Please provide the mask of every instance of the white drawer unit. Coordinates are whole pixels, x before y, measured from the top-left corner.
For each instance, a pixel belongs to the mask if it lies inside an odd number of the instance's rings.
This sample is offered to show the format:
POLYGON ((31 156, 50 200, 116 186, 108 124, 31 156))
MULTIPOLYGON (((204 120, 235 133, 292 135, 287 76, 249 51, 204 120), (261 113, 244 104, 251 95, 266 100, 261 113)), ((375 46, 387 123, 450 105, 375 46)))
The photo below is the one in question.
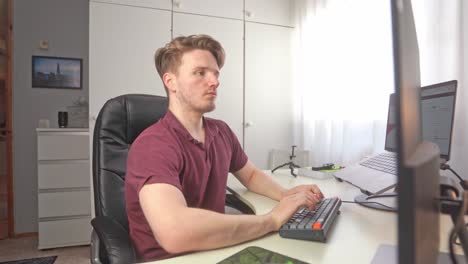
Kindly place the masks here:
POLYGON ((59 247, 81 245, 85 245, 90 243, 90 236, 92 229, 90 223, 89 218, 74 218, 70 219, 47 221, 40 221, 38 231, 39 229, 39 249, 54 248, 59 247))
POLYGON ((87 132, 86 134, 79 132, 51 132, 47 133, 40 133, 38 139, 38 160, 59 160, 82 159, 88 159, 89 155, 89 135, 87 132))
POLYGON ((56 191, 44 193, 39 193, 38 199, 40 207, 39 214, 39 218, 69 216, 81 216, 79 215, 90 216, 90 194, 89 189, 82 191, 56 191))
POLYGON ((38 169, 37 173, 38 181, 38 221, 39 239, 38 248, 40 249, 89 244, 91 231, 91 205, 90 184, 89 133, 88 129, 42 129, 37 129, 37 151, 38 169))
POLYGON ((68 161, 40 161, 38 165, 38 189, 77 188, 90 187, 90 179, 82 176, 89 174, 90 169, 89 160, 80 160, 72 161, 66 160, 68 161))

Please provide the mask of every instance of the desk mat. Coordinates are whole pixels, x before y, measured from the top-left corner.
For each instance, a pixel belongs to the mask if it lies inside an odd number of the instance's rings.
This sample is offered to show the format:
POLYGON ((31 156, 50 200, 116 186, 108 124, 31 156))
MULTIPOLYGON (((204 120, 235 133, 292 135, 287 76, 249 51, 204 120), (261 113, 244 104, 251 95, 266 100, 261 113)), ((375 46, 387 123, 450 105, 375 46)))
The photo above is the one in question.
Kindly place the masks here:
POLYGON ((252 246, 246 248, 223 260, 216 264, 268 264, 308 264, 308 263, 300 260, 271 251, 260 247, 252 246))

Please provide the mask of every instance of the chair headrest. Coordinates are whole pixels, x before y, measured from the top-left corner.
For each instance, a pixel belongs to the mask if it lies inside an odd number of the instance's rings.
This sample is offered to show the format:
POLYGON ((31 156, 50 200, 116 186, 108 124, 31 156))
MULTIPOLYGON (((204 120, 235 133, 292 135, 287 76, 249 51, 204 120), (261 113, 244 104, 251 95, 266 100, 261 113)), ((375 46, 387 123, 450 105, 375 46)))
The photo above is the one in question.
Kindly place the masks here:
POLYGON ((99 138, 110 137, 124 144, 131 144, 142 131, 160 119, 167 112, 168 102, 166 97, 152 95, 136 94, 128 94, 113 98, 106 102, 99 114, 96 122, 95 133, 99 138))

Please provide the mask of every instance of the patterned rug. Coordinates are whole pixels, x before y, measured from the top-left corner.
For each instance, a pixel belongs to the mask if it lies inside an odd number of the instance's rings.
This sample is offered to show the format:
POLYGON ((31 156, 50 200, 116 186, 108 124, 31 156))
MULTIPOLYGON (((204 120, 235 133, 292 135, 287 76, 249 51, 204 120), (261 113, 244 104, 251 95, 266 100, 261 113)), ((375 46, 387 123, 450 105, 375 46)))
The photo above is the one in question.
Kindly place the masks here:
POLYGON ((0 264, 53 264, 55 261, 57 257, 58 256, 48 256, 50 257, 45 257, 29 259, 18 260, 12 261, 0 262, 0 264))

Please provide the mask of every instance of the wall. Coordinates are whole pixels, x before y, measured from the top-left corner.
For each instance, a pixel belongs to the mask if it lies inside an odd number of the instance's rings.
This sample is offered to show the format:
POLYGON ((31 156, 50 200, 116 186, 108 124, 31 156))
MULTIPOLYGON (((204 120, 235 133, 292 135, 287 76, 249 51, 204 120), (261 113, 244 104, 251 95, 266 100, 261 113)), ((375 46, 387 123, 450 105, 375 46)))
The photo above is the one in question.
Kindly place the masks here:
MULTIPOLYGON (((456 69, 451 73, 458 80, 458 84, 456 106, 452 144, 450 165, 463 179, 468 179, 468 165, 466 155, 466 151, 468 147, 468 142, 467 138, 468 130, 468 92, 466 88, 468 81, 468 8, 468 4, 464 0, 457 2, 453 2, 447 3, 448 7, 444 2, 444 8, 437 11, 441 13, 451 11, 458 12, 455 19, 453 19, 456 23, 461 22, 460 27, 459 25, 448 27, 451 30, 445 30, 444 33, 454 31, 453 41, 458 42, 455 46, 455 54, 450 53, 446 54, 447 50, 438 53, 446 57, 453 56, 457 58, 457 65, 450 65, 445 68, 452 69, 456 69)), ((442 173, 451 177, 455 175, 447 171, 442 173)), ((444 23, 453 20, 445 18, 444 23)), ((440 3, 438 2, 436 8, 440 8, 440 3)), ((426 7, 429 4, 424 1, 426 7)))
POLYGON ((71 105, 81 96, 88 97, 88 40, 89 2, 74 0, 13 0, 13 7, 13 124, 13 153, 15 233, 37 232, 37 190, 36 155, 37 151, 35 130, 39 119, 49 119, 51 127, 57 127, 57 111, 71 105), (31 81, 31 55, 40 55, 79 58, 83 58, 83 89, 77 90, 32 88, 31 81), (39 50, 39 40, 49 40, 49 50, 39 50))
POLYGON ((466 151, 468 147, 468 142, 467 138, 468 132, 468 92, 466 86, 468 82, 468 3, 465 1, 461 1, 462 8, 460 8, 461 12, 462 26, 459 31, 461 36, 461 50, 463 53, 463 61, 461 67, 461 75, 459 83, 456 106, 457 109, 456 114, 454 138, 453 159, 451 166, 456 171, 463 177, 468 180, 468 164, 466 161, 466 151))

